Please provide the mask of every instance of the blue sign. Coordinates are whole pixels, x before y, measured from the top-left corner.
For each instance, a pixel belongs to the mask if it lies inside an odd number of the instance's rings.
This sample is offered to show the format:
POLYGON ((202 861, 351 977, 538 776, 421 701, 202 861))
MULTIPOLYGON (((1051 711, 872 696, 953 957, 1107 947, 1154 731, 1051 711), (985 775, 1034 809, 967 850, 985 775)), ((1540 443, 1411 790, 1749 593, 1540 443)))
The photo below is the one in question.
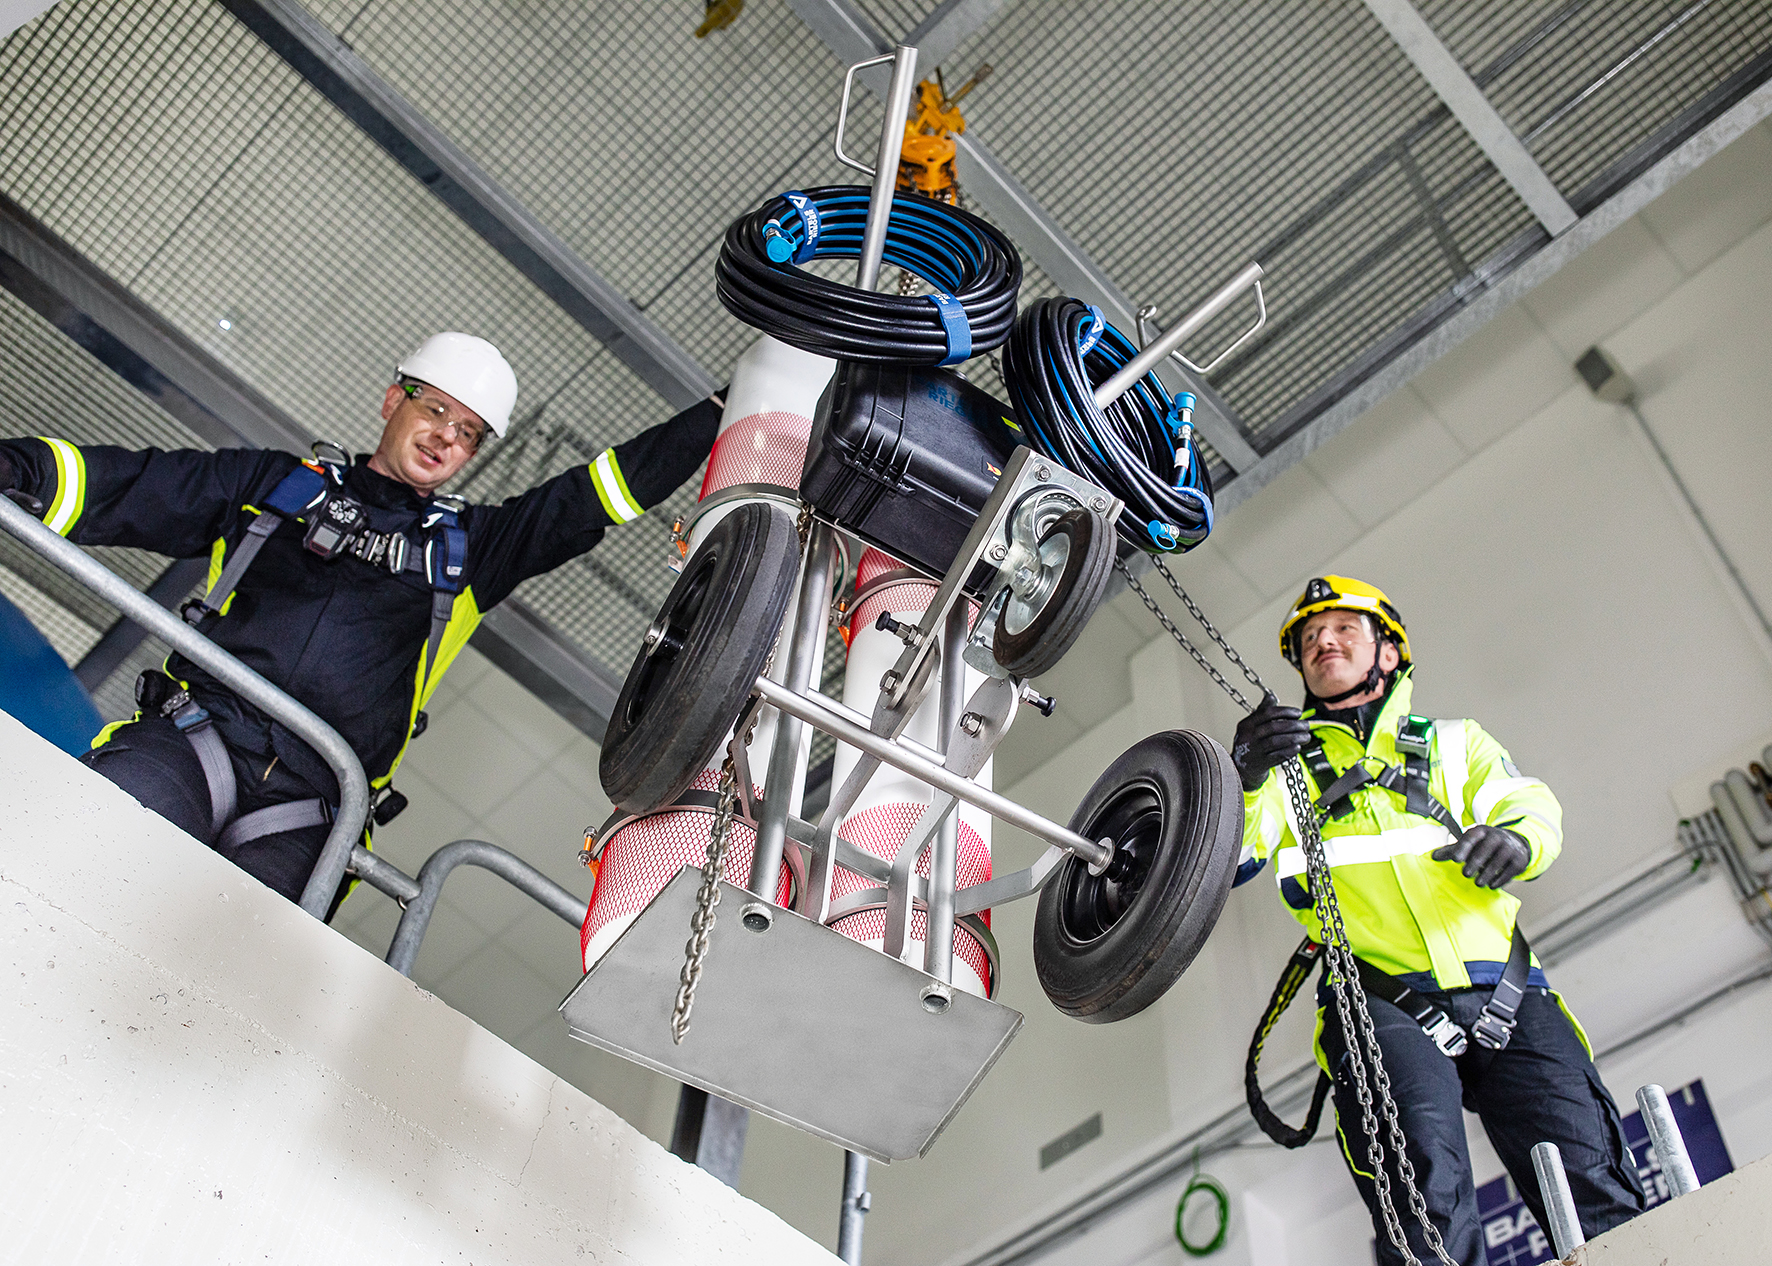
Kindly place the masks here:
MULTIPOLYGON (((1507 1175, 1502 1176, 1477 1188, 1477 1203, 1488 1266, 1529 1266, 1556 1261, 1548 1234, 1539 1226, 1507 1175)), ((1669 1093, 1670 1105, 1701 1184, 1732 1172, 1733 1166, 1700 1079, 1669 1093)), ((1639 1111, 1622 1117, 1623 1130, 1651 1209, 1671 1196, 1668 1186, 1639 1111)))

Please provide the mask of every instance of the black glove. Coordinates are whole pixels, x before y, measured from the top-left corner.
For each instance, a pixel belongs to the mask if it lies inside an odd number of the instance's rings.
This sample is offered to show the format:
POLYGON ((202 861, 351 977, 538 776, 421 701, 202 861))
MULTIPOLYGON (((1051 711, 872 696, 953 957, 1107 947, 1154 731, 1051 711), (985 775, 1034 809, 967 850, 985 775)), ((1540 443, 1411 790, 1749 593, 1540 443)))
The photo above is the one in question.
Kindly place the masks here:
POLYGON ((1299 709, 1281 705, 1270 691, 1257 707, 1237 725, 1231 754, 1246 791, 1253 792, 1261 786, 1272 769, 1294 756, 1311 741, 1312 734, 1299 709))
POLYGON ((16 485, 18 476, 14 467, 4 453, 0 453, 0 495, 4 495, 38 518, 42 517, 44 509, 40 500, 17 489, 16 485))
POLYGON ((1530 849, 1524 839, 1514 832, 1494 826, 1478 825, 1469 829, 1456 841, 1443 846, 1432 853, 1433 860, 1461 863, 1463 874, 1479 887, 1497 889, 1519 876, 1531 862, 1530 849))

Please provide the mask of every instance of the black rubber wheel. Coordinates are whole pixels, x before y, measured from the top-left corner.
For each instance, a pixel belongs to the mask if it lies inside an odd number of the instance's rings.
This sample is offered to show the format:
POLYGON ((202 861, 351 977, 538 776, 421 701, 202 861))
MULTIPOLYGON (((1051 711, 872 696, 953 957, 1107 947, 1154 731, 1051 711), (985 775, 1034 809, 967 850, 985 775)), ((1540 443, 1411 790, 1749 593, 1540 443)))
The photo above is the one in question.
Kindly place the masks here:
POLYGON ((1103 598, 1115 561, 1115 533, 1104 517, 1083 508, 1066 512, 1049 525, 1038 540, 1047 578, 1029 599, 1012 592, 999 616, 992 643, 993 658, 1011 674, 1023 678, 1037 677, 1054 668, 1082 633, 1103 598))
POLYGON ((1192 962, 1220 915, 1232 883, 1240 851, 1243 823, 1241 785, 1230 756, 1213 739, 1193 731, 1169 731, 1148 737, 1124 753, 1090 789, 1072 819, 1070 828, 1090 839, 1113 838, 1117 852, 1105 874, 1095 877, 1077 857, 1067 858, 1043 887, 1035 918, 1033 951, 1037 975, 1049 999, 1060 1011, 1086 1022, 1105 1023, 1132 1017, 1162 997, 1192 962))
POLYGON ((781 506, 761 501, 736 508, 713 529, 685 565, 652 626, 615 702, 601 751, 600 777, 606 795, 622 809, 642 814, 674 802, 712 758, 736 720, 780 629, 798 569, 799 553, 794 516, 781 506))

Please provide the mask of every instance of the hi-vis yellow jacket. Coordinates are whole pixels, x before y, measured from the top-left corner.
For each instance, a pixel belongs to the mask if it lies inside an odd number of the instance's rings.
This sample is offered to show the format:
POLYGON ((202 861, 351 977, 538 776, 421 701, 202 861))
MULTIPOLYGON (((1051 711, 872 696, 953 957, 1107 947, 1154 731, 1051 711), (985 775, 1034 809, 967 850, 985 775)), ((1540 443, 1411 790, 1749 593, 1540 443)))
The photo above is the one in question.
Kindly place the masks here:
MULTIPOLYGON (((1454 862, 1433 861, 1430 853, 1453 839, 1444 825, 1405 811, 1403 796, 1370 784, 1351 794, 1352 813, 1323 820, 1321 832, 1351 947, 1356 955, 1419 990, 1495 985, 1507 958, 1520 900, 1505 891, 1478 888, 1454 862)), ((1527 840, 1532 860, 1520 878, 1536 878, 1557 858, 1562 840, 1560 804, 1543 781, 1522 775, 1497 741, 1472 720, 1436 720, 1430 752, 1432 792, 1466 828, 1481 823, 1509 828, 1527 840)), ((1305 862, 1284 778, 1276 769, 1255 793, 1246 793, 1242 862, 1235 882, 1245 883, 1272 859, 1283 898, 1313 940, 1324 936, 1307 887, 1305 862)), ((1337 775, 1365 757, 1371 772, 1405 761, 1395 746, 1398 722, 1410 712, 1412 685, 1406 667, 1363 744, 1348 726, 1305 715, 1337 775)), ((1323 791, 1306 772, 1313 799, 1323 791)), ((1533 983, 1544 983, 1536 968, 1533 983)))

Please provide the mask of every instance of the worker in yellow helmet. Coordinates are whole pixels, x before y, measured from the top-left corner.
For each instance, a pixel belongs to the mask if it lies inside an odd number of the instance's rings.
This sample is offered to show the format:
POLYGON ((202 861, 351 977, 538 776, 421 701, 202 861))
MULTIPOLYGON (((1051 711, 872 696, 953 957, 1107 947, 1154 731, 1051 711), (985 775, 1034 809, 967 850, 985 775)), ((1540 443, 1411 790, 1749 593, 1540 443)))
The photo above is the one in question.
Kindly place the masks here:
MULTIPOLYGON (((1521 774, 1500 744, 1471 719, 1434 720, 1412 714, 1411 649, 1401 614, 1380 589, 1351 577, 1327 576, 1311 579, 1279 630, 1282 652, 1305 679, 1305 707, 1286 707, 1270 694, 1237 728, 1232 754, 1245 787, 1245 835, 1238 884, 1273 862, 1282 898, 1308 932, 1287 971, 1307 977, 1323 941, 1291 802, 1277 765, 1301 756, 1337 896, 1427 1211, 1453 1261, 1478 1266, 1485 1260, 1461 1108, 1473 1108, 1535 1217, 1545 1220, 1529 1149, 1547 1139, 1560 1147, 1583 1227, 1590 1236, 1629 1219, 1644 1208, 1644 1195, 1623 1137, 1618 1111, 1593 1066, 1585 1035, 1554 994, 1515 924, 1520 903, 1503 885, 1540 875, 1560 853, 1561 806, 1543 781, 1521 774)), ((1381 1262, 1405 1260, 1386 1232, 1342 1026, 1320 987, 1317 1056, 1325 1076, 1306 1129, 1294 1130, 1274 1118, 1253 1088, 1250 1105, 1269 1134, 1290 1147, 1307 1140, 1323 1095, 1333 1086, 1341 1150, 1377 1227, 1381 1262)), ((1404 1199, 1386 1138, 1387 1166, 1400 1215, 1416 1257, 1436 1260, 1404 1199)), ((1252 1061, 1284 1005, 1279 990, 1258 1031, 1252 1061)))

